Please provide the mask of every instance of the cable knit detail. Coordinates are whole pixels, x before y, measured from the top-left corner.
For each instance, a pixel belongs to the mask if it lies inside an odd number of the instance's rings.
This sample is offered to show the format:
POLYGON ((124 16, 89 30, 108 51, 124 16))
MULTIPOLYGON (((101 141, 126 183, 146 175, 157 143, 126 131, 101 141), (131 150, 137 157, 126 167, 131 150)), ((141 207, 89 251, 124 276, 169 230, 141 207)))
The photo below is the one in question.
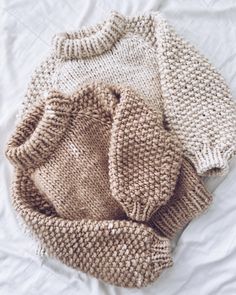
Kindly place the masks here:
POLYGON ((200 175, 223 174, 227 172, 228 162, 235 153, 236 129, 235 105, 232 99, 229 89, 224 80, 208 60, 198 53, 196 49, 180 37, 167 22, 160 13, 153 13, 132 17, 125 17, 114 11, 105 22, 96 26, 73 32, 59 34, 54 37, 51 56, 36 72, 29 86, 29 90, 26 98, 22 115, 42 97, 43 92, 49 88, 59 91, 67 95, 74 93, 80 84, 101 81, 107 83, 123 84, 132 88, 144 98, 147 105, 159 114, 164 115, 169 128, 176 133, 183 146, 184 154, 194 165, 200 175))

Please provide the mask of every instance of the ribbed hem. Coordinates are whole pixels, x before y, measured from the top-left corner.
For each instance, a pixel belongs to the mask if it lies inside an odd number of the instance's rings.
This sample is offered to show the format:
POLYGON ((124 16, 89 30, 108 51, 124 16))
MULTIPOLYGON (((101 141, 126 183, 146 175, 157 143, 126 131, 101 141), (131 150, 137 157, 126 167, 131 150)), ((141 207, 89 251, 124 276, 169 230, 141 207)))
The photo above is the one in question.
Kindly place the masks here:
POLYGON ((151 217, 155 209, 155 207, 153 206, 147 205, 149 204, 144 205, 138 202, 133 202, 130 204, 128 204, 119 200, 119 201, 123 207, 124 210, 128 216, 130 218, 133 220, 143 222, 148 221, 151 217))
POLYGON ((150 225, 156 229, 158 233, 168 238, 172 238, 182 229, 186 226, 188 222, 208 208, 212 200, 212 196, 210 194, 206 189, 203 184, 201 180, 197 175, 194 169, 188 161, 184 160, 182 169, 173 197, 152 216, 150 223, 150 225))
POLYGON ((218 148, 212 148, 208 146, 203 146, 205 147, 201 150, 203 151, 196 152, 192 155, 188 155, 189 160, 192 162, 196 169, 198 174, 204 176, 223 175, 227 174, 227 173, 229 169, 229 161, 231 157, 235 154, 235 148, 233 147, 230 148, 224 151, 223 151, 218 148))
POLYGON ((154 264, 155 262, 155 268, 159 271, 171 267, 173 264, 173 260, 171 256, 171 244, 169 239, 160 236, 156 236, 155 242, 152 243, 151 250, 152 251, 151 260, 154 264))
POLYGON ((193 218, 198 216, 201 213, 208 207, 212 200, 211 196, 202 192, 197 196, 194 192, 188 195, 191 200, 191 204, 189 200, 184 200, 186 196, 183 196, 183 201, 185 204, 176 204, 168 210, 160 210, 157 215, 152 218, 152 222, 161 234, 166 237, 170 239, 172 238, 190 222, 193 218))

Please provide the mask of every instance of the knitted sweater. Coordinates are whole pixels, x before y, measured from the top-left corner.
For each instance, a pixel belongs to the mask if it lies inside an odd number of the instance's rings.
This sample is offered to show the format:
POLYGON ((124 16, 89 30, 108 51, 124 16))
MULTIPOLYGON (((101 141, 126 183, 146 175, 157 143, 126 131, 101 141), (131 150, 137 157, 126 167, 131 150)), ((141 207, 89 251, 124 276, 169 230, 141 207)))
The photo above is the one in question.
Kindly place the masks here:
POLYGON ((35 107, 18 126, 8 145, 7 155, 16 168, 15 179, 13 183, 13 202, 17 211, 39 240, 43 248, 51 255, 56 257, 69 266, 79 269, 109 283, 125 287, 142 287, 156 280, 163 269, 172 265, 170 254, 169 240, 156 234, 150 226, 134 222, 129 219, 148 220, 155 210, 167 202, 173 192, 180 165, 181 148, 163 128, 157 118, 133 92, 129 90, 94 84, 81 89, 69 97, 53 91, 42 104, 35 107))
POLYGON ((69 97, 54 91, 39 105, 32 109, 18 126, 8 145, 6 154, 16 168, 16 175, 13 184, 13 202, 16 210, 38 238, 48 253, 58 258, 68 265, 79 269, 107 282, 126 287, 138 287, 147 285, 158 277, 162 269, 171 265, 168 240, 155 234, 160 234, 166 237, 172 237, 195 216, 207 208, 211 199, 193 168, 186 159, 182 159, 181 145, 175 136, 163 128, 161 117, 146 106, 142 98, 129 89, 99 84, 94 84, 82 88, 69 97), (146 225, 134 221, 144 221, 146 225))
POLYGON ((150 107, 154 110, 161 110, 166 124, 170 129, 176 132, 183 145, 184 154, 195 166, 198 173, 203 175, 220 174, 227 172, 229 160, 235 152, 236 133, 235 107, 229 89, 221 76, 206 59, 192 46, 176 34, 174 30, 158 12, 135 17, 126 17, 115 12, 110 15, 106 21, 93 27, 85 28, 76 32, 69 32, 56 35, 49 55, 35 71, 28 89, 21 114, 23 116, 28 109, 45 94, 52 89, 68 94, 74 92, 81 83, 98 80, 110 83, 118 83, 130 86, 143 96, 150 107))
POLYGON ((145 286, 155 281, 159 276, 163 269, 169 267, 173 264, 170 254, 170 245, 169 240, 156 234, 150 227, 136 222, 123 220, 108 220, 94 221, 89 219, 75 220, 64 219, 58 215, 53 207, 43 195, 37 190, 28 173, 20 169, 16 169, 12 190, 14 207, 39 241, 46 253, 53 257, 57 258, 68 266, 78 269, 108 283, 123 287, 127 287, 132 288, 145 286))
POLYGON ((167 202, 173 194, 176 184, 182 160, 182 148, 176 137, 164 129, 160 117, 145 104, 142 98, 130 89, 100 84, 93 84, 89 86, 85 86, 71 96, 65 96, 57 92, 52 92, 45 101, 35 107, 18 126, 8 145, 7 156, 15 166, 24 170, 27 169, 36 186, 40 191, 54 206, 58 214, 64 218, 72 219, 91 219, 95 220, 114 219, 123 219, 127 216, 123 213, 122 207, 129 218, 139 221, 148 221, 155 211, 167 202))

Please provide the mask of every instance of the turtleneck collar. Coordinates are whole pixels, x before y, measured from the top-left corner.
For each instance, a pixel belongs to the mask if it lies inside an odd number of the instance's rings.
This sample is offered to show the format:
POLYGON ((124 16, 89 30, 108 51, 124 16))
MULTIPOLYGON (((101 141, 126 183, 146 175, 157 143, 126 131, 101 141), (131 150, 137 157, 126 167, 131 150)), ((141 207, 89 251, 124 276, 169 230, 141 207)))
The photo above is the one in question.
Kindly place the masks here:
POLYGON ((107 20, 102 23, 92 27, 84 28, 76 32, 60 33, 54 36, 53 41, 53 47, 57 57, 65 59, 82 58, 90 57, 101 54, 106 51, 110 49, 119 38, 125 33, 126 25, 126 18, 117 12, 112 12, 107 19, 107 20))

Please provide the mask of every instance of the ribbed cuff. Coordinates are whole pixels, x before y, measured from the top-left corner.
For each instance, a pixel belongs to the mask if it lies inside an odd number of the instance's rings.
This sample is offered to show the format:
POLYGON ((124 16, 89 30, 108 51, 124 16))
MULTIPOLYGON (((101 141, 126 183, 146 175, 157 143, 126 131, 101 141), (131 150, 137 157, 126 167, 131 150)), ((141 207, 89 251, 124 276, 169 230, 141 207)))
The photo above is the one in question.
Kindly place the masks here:
POLYGON ((195 217, 196 217, 205 210, 207 209, 212 200, 211 196, 203 191, 200 192, 201 188, 197 188, 198 193, 192 192, 187 195, 189 196, 182 195, 182 200, 178 204, 178 200, 175 204, 163 206, 151 219, 152 224, 158 231, 160 233, 165 237, 171 239, 191 221, 195 217))
POLYGON ((154 268, 156 272, 161 272, 161 270, 163 270, 172 266, 173 266, 173 260, 171 256, 171 244, 169 239, 160 236, 156 236, 155 241, 154 239, 150 248, 151 256, 151 261, 150 261, 153 265, 154 271, 154 268))
POLYGON ((123 202, 119 200, 119 201, 123 208, 129 218, 135 221, 144 222, 149 220, 154 212, 155 212, 155 207, 148 204, 142 204, 139 202, 133 202, 129 204, 127 202, 123 202))
POLYGON ((207 191, 202 182, 200 178, 196 173, 195 170, 189 162, 185 159, 182 166, 181 171, 176 187, 174 194, 167 204, 163 206, 155 212, 150 221, 150 225, 160 234, 168 238, 172 238, 181 230, 195 217, 208 208, 212 200, 211 194, 207 191))
POLYGON ((227 173, 229 169, 229 161, 231 157, 235 154, 235 148, 233 147, 230 148, 224 151, 223 151, 218 148, 213 148, 208 146, 204 146, 204 148, 200 151, 196 152, 192 155, 188 155, 189 160, 192 162, 196 169, 198 174, 204 176, 223 175, 227 174, 227 173))

